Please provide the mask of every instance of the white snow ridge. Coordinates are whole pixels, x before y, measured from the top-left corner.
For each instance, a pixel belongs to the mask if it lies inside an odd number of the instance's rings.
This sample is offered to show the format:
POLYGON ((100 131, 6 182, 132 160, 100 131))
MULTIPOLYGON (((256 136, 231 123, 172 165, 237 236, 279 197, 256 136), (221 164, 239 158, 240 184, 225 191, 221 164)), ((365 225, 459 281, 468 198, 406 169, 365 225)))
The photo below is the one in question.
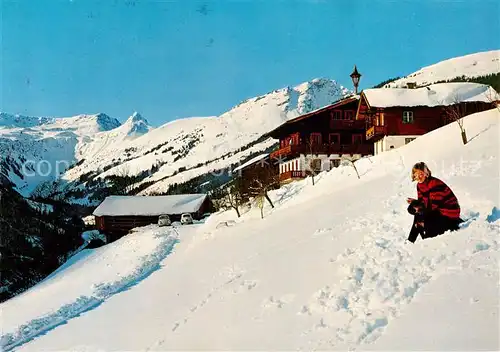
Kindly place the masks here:
POLYGON ((386 87, 391 88, 402 87, 406 87, 409 82, 415 83, 419 86, 423 86, 441 81, 445 81, 464 76, 469 78, 499 73, 500 71, 500 50, 493 50, 491 51, 481 52, 445 60, 423 68, 407 76, 389 83, 386 87))
POLYGON ((418 138, 404 147, 357 161, 358 178, 352 166, 342 166, 316 176, 314 187, 310 179, 288 184, 269 194, 276 207, 265 206, 263 220, 258 208, 246 209, 240 219, 231 211, 213 214, 205 222, 163 230, 153 225, 138 229, 120 240, 97 249, 88 250, 74 257, 60 270, 26 292, 2 304, 2 346, 5 350, 30 351, 55 350, 64 351, 270 350, 391 350, 423 350, 444 351, 467 350, 499 350, 499 327, 498 262, 500 258, 500 191, 498 187, 500 110, 494 109, 466 117, 463 123, 470 141, 463 145, 458 124, 450 124, 418 138), (426 161, 435 176, 446 182, 458 197, 464 221, 460 230, 412 244, 406 241, 412 220, 406 209, 406 198, 416 196, 416 185, 409 180, 411 166, 418 161, 426 161))

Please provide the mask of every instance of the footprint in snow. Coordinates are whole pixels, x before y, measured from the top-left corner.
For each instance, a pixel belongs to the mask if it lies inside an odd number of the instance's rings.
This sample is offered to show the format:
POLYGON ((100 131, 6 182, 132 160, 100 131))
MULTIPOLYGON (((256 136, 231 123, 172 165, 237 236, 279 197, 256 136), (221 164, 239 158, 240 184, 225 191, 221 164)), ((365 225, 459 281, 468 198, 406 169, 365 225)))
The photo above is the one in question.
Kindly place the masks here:
POLYGON ((330 327, 324 322, 324 318, 320 318, 320 321, 313 327, 317 330, 324 329, 330 327))
POLYGON ((310 315, 312 314, 310 309, 307 305, 303 305, 301 309, 298 313, 300 315, 310 315))
POLYGON ((332 228, 320 228, 322 229, 317 229, 313 234, 313 236, 320 236, 332 231, 332 228))
POLYGON ((281 308, 286 304, 291 303, 294 299, 295 296, 292 294, 288 294, 286 295, 285 295, 280 298, 276 298, 273 296, 271 296, 263 302, 262 307, 265 308, 281 308))
POLYGON ((243 280, 237 288, 233 290, 233 293, 239 293, 252 290, 253 288, 257 286, 257 281, 251 280, 243 280))

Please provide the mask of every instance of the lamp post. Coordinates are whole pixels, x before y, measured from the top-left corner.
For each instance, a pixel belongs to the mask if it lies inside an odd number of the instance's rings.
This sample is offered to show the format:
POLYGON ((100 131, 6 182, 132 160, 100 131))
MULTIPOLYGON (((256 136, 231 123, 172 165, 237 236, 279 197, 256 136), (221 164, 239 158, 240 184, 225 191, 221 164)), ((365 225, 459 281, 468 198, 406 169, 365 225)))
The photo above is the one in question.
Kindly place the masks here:
POLYGON ((355 94, 358 94, 358 88, 359 82, 361 75, 358 71, 356 66, 355 64, 353 72, 350 75, 351 78, 355 89, 355 94))

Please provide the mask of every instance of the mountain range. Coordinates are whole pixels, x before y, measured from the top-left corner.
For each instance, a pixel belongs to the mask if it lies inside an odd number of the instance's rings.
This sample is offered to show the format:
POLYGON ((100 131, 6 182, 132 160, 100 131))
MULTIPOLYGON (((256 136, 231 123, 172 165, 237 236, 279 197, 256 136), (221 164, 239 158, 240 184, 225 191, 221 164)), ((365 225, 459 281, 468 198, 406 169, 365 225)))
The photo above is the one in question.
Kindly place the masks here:
MULTIPOLYGON (((175 120, 155 128, 140 113, 135 112, 122 124, 116 119, 102 113, 61 118, 45 117, 34 117, 0 113, 0 176, 12 183, 17 191, 27 198, 38 190, 40 196, 40 185, 58 179, 57 189, 67 201, 93 206, 99 199, 89 197, 87 182, 93 180, 103 180, 114 175, 132 177, 136 194, 155 194, 168 192, 169 187, 215 172, 227 172, 257 154, 272 149, 276 144, 275 140, 263 137, 265 133, 289 119, 329 104, 353 92, 331 79, 318 78, 293 87, 281 88, 260 96, 245 100, 219 116, 191 117, 175 120)), ((385 87, 404 87, 411 81, 421 85, 453 79, 459 76, 471 78, 500 72, 500 49, 449 59, 421 69, 404 77, 388 83, 385 87)))
MULTIPOLYGON (((63 185, 75 184, 84 175, 85 180, 117 175, 138 176, 148 170, 146 177, 141 178, 137 186, 146 183, 152 185, 144 189, 143 193, 167 191, 169 184, 183 182, 193 177, 212 171, 226 168, 243 160, 249 156, 273 146, 275 141, 268 139, 260 140, 262 135, 289 119, 331 103, 349 94, 349 90, 332 80, 324 79, 315 79, 293 87, 286 87, 242 102, 220 116, 192 117, 172 121, 156 128, 152 127, 144 117, 135 111, 123 124, 104 114, 86 115, 64 118, 29 117, 2 113, 0 121, 0 149, 2 153, 2 172, 23 196, 29 196, 41 182, 59 178, 63 185)), ((74 199, 85 203, 86 199, 74 199)))

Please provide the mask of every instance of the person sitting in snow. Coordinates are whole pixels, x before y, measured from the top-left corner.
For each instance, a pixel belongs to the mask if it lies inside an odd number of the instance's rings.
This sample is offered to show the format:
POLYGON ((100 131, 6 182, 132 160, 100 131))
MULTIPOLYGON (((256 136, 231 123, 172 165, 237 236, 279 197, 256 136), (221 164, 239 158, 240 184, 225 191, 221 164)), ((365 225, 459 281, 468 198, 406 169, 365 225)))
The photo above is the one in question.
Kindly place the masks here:
POLYGON ((407 201, 409 203, 408 212, 414 216, 414 221, 408 239, 410 242, 414 243, 420 233, 422 239, 434 237, 444 233, 448 230, 454 231, 459 229, 459 224, 463 221, 460 217, 460 207, 457 198, 449 187, 442 181, 432 176, 430 170, 424 162, 418 162, 412 169, 411 177, 413 181, 417 181, 417 187, 418 199, 408 198, 407 201))

